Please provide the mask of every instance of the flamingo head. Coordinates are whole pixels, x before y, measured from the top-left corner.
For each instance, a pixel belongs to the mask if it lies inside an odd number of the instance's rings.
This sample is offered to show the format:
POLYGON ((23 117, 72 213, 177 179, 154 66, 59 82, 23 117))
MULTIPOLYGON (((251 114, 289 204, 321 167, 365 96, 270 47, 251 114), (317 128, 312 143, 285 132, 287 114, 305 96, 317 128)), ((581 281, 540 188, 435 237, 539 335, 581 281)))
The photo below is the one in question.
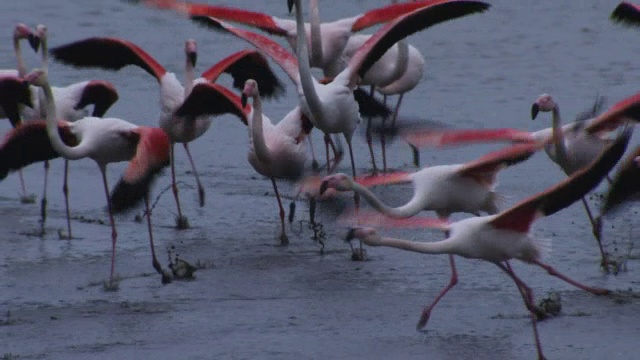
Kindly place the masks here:
POLYGON ((343 173, 337 173, 325 177, 322 181, 320 188, 320 195, 322 195, 327 189, 332 188, 338 191, 349 191, 353 189, 353 180, 347 175, 343 173))
POLYGON ((553 99, 549 94, 541 94, 532 106, 531 110, 531 114, 532 120, 535 119, 537 115, 540 111, 544 112, 548 112, 553 110, 558 106, 553 99))
POLYGON ((293 8, 295 1, 296 0, 287 0, 287 4, 289 12, 290 14, 293 10, 293 8))
POLYGON ((39 40, 32 30, 26 25, 22 23, 16 25, 13 36, 14 41, 25 39, 29 41, 30 46, 37 52, 39 45, 39 40))
POLYGON ((28 82, 29 84, 40 87, 44 87, 48 82, 48 78, 47 73, 45 70, 41 69, 35 69, 29 73, 24 76, 24 80, 28 82))
POLYGON ((349 230, 345 239, 345 241, 349 242, 356 238, 364 241, 366 238, 367 244, 375 246, 375 243, 369 243, 372 239, 377 238, 377 232, 374 228, 366 227, 354 227, 349 230))
POLYGON ((190 65, 191 67, 195 67, 196 66, 197 58, 197 48, 196 41, 193 39, 188 39, 185 43, 185 53, 187 61, 190 65))
POLYGON ((36 28, 33 40, 30 37, 29 41, 32 48, 37 52, 40 45, 41 44, 46 45, 47 39, 48 34, 46 26, 42 24, 38 24, 36 28))
POLYGON ((241 103, 243 108, 246 107, 247 101, 249 97, 253 97, 258 95, 259 91, 257 82, 253 79, 248 79, 245 83, 241 96, 241 103))

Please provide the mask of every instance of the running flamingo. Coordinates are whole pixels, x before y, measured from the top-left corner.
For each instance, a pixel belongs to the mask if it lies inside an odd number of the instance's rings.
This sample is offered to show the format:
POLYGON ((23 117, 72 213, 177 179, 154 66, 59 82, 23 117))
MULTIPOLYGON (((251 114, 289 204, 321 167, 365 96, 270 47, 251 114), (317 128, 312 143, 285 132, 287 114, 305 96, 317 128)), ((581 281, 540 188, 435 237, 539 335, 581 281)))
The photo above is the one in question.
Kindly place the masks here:
MULTIPOLYGON (((56 120, 56 106, 46 71, 37 69, 25 77, 30 83, 43 89, 46 113, 46 124, 34 123, 28 134, 21 137, 32 145, 34 138, 40 138, 45 130, 48 135, 52 148, 63 157, 69 160, 92 158, 97 164, 101 173, 106 196, 111 227, 112 251, 111 267, 108 288, 113 289, 117 287, 115 276, 115 249, 117 234, 106 175, 106 165, 113 162, 131 161, 121 181, 133 185, 139 184, 150 186, 149 178, 157 174, 159 169, 167 165, 169 160, 169 138, 161 128, 142 127, 117 118, 106 118, 86 117, 72 123, 56 120)), ((154 268, 163 276, 163 282, 167 282, 171 279, 162 269, 156 257, 151 232, 151 218, 147 216, 150 243, 154 268)), ((148 189, 137 192, 143 194, 147 200, 148 189)), ((42 147, 33 149, 45 149, 49 144, 41 142, 42 147)), ((28 153, 24 155, 35 156, 28 153)))
POLYGON ((200 206, 204 206, 205 193, 189 149, 188 143, 204 134, 212 124, 208 116, 202 116, 188 120, 174 113, 188 97, 195 82, 214 82, 224 72, 229 73, 234 79, 234 86, 241 88, 245 80, 252 77, 260 80, 264 85, 265 96, 277 96, 283 91, 283 87, 271 70, 266 60, 256 51, 240 51, 220 61, 202 74, 202 78, 194 80, 193 71, 196 60, 196 44, 194 40, 187 40, 185 44, 186 70, 186 81, 184 86, 179 82, 174 73, 169 72, 146 52, 136 45, 128 41, 116 38, 92 37, 55 48, 51 52, 57 60, 79 67, 99 67, 112 70, 117 70, 128 65, 137 65, 156 78, 160 86, 160 96, 161 112, 159 124, 169 135, 172 141, 171 150, 171 162, 172 188, 177 208, 177 229, 188 228, 188 222, 181 210, 176 179, 173 147, 173 143, 182 143, 187 155, 197 183, 200 206))
MULTIPOLYGON (((532 291, 514 272, 508 261, 514 258, 543 268, 550 274, 586 291, 599 295, 608 294, 609 290, 585 286, 563 275, 551 266, 541 261, 542 254, 550 245, 550 240, 536 239, 530 233, 531 224, 538 218, 551 215, 569 206, 597 186, 623 155, 632 132, 627 130, 613 144, 609 145, 591 165, 574 173, 571 177, 548 189, 524 200, 514 206, 495 215, 468 218, 450 224, 439 219, 415 218, 397 220, 378 215, 363 215, 357 216, 358 221, 379 226, 416 226, 437 228, 443 230, 448 235, 445 240, 434 242, 422 242, 382 237, 373 228, 359 227, 350 230, 346 240, 357 238, 371 246, 387 246, 415 252, 430 254, 454 254, 468 258, 485 260, 495 264, 515 282, 527 308, 530 312, 536 346, 539 359, 544 359, 537 329, 535 310, 532 291)), ((423 312, 417 327, 422 328, 428 320, 431 308, 427 307, 423 312)))

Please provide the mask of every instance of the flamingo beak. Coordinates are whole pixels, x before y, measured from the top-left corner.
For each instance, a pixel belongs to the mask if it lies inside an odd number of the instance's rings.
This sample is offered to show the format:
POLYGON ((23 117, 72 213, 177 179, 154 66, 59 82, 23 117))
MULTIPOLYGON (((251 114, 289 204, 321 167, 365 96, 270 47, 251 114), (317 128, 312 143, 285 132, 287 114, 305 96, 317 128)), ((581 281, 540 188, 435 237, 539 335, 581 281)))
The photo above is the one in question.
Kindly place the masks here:
POLYGON ((294 4, 294 0, 288 0, 287 3, 289 12, 291 13, 293 9, 294 4))
POLYGON ((28 40, 29 44, 34 51, 37 53, 40 45, 40 39, 37 35, 31 34, 28 35, 28 40))
POLYGON ((321 183, 319 191, 321 196, 328 188, 328 181, 326 180, 321 183))
POLYGON ((241 104, 243 108, 245 108, 247 103, 247 101, 248 99, 246 94, 242 93, 241 98, 241 104))
POLYGON ((194 67, 196 66, 197 60, 197 52, 190 52, 188 55, 188 61, 189 61, 191 66, 194 67))
POLYGON ((355 238, 355 234, 356 228, 350 228, 345 238, 345 242, 349 242, 355 238))
POLYGON ((531 111, 531 116, 532 120, 534 120, 539 112, 539 105, 536 103, 535 102, 532 106, 531 111))

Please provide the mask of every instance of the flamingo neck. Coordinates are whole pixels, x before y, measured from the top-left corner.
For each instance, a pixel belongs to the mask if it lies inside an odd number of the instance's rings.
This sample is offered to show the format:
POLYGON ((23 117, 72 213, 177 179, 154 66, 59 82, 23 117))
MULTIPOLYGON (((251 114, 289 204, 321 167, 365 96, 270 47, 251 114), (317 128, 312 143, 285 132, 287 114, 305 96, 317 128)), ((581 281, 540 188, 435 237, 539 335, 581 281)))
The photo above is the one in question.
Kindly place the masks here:
POLYGON ((409 61, 409 46, 405 38, 397 43, 398 49, 398 54, 394 68, 392 76, 393 81, 397 80, 404 75, 407 70, 409 61))
POLYGON ((194 75, 194 68, 188 56, 186 56, 185 71, 184 97, 186 98, 190 93, 193 89, 195 76, 194 75))
POLYGON ((563 163, 567 162, 567 151, 566 146, 564 140, 565 140, 561 122, 559 107, 556 105, 552 111, 552 137, 555 149, 556 157, 558 162, 563 163))
POLYGON ((27 72, 26 65, 22 56, 22 54, 20 44, 20 39, 14 37, 13 42, 14 49, 16 57, 17 63, 17 67, 18 75, 19 77, 23 77, 27 72))
POLYGON ((76 160, 85 157, 85 154, 80 153, 78 147, 69 147, 61 139, 58 129, 58 125, 56 117, 56 107, 52 90, 47 79, 42 87, 45 101, 45 108, 47 132, 50 140, 55 151, 68 160, 76 160))
POLYGON ((353 191, 357 192, 372 206, 377 210, 382 213, 393 218, 407 218, 413 216, 422 210, 424 207, 423 201, 415 195, 413 197, 409 202, 402 206, 393 208, 385 204, 379 199, 367 188, 351 180, 351 186, 353 191))
POLYGON ((42 65, 42 69, 46 71, 48 71, 48 47, 47 38, 45 35, 41 40, 41 52, 42 58, 41 56, 42 65))
POLYGON ((323 63, 323 51, 321 37, 321 30, 319 12, 318 4, 318 0, 310 0, 310 27, 311 61, 314 65, 319 66, 323 63))
POLYGON ((268 162, 270 158, 269 155, 269 151, 264 137, 263 120, 261 100, 259 93, 258 93, 253 96, 253 114, 250 120, 249 129, 255 153, 258 159, 262 162, 268 162))
POLYGON ((451 239, 447 239, 435 242, 422 242, 412 241, 387 237, 382 237, 376 234, 374 239, 363 239, 365 243, 371 246, 382 246, 395 248, 415 252, 429 254, 454 254, 458 252, 457 246, 455 244, 451 239))
MULTIPOLYGON (((302 93, 298 87, 299 96, 302 96, 301 101, 305 101, 310 112, 309 116, 320 114, 322 113, 322 104, 316 91, 315 84, 315 80, 312 76, 310 66, 309 56, 306 41, 306 35, 301 0, 295 0, 296 14, 296 34, 297 38, 296 49, 297 58, 299 65, 299 77, 302 93)), ((314 121, 317 121, 314 116, 314 121)))

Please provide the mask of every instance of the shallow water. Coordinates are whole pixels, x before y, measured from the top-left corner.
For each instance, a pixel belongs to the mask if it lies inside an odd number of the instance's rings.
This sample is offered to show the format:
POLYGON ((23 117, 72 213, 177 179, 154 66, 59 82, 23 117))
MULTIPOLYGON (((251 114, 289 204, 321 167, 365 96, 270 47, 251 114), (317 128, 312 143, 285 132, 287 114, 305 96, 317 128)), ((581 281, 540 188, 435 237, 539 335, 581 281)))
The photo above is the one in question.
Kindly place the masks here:
MULTIPOLYGON (((193 228, 181 231, 173 229, 175 206, 170 191, 161 196, 153 215, 155 241, 163 266, 167 266, 166 248, 173 245, 181 258, 201 265, 194 280, 162 285, 150 266, 146 225, 133 221, 134 214, 118 217, 118 273, 122 278, 118 292, 103 292, 102 283, 108 276, 110 253, 109 226, 74 220, 74 241, 58 241, 57 229, 65 227, 61 161, 53 161, 50 174, 48 234, 44 239, 28 235, 38 229, 39 205, 20 205, 18 176, 10 175, 0 186, 0 205, 4 231, 0 268, 0 353, 27 359, 207 358, 344 358, 529 359, 535 356, 531 327, 521 300, 511 281, 487 262, 458 258, 459 284, 434 310, 426 334, 414 331, 420 311, 449 280, 447 256, 423 256, 380 248, 367 248, 370 262, 351 262, 349 248, 342 241, 347 229, 333 222, 341 206, 337 201, 317 209, 326 233, 324 256, 300 220, 307 217, 307 204, 298 202, 298 217, 289 233, 290 247, 277 247, 277 209, 270 181, 255 173, 246 160, 247 133, 243 125, 231 116, 217 119, 207 134, 190 145, 208 194, 205 208, 197 206, 197 191, 183 150, 177 147, 182 204, 193 228)), ((423 82, 403 100, 402 116, 439 122, 454 127, 513 127, 532 130, 550 126, 548 113, 531 122, 528 110, 540 92, 554 95, 566 120, 590 106, 597 94, 608 96, 610 105, 637 92, 640 76, 638 31, 614 25, 607 19, 615 1, 493 1, 491 11, 437 26, 408 39, 424 53, 427 63, 423 82)), ((621 252, 635 255, 627 263, 627 271, 614 276, 600 273, 597 248, 581 204, 576 204, 553 216, 536 222, 535 236, 553 239, 553 250, 545 259, 562 272, 588 284, 613 289, 615 294, 599 298, 579 291, 535 268, 517 262, 514 269, 533 289, 538 298, 556 290, 563 298, 562 316, 539 323, 542 344, 548 358, 633 358, 640 350, 638 342, 640 297, 633 291, 639 287, 637 248, 621 252)), ((16 22, 48 25, 51 47, 88 36, 118 36, 138 44, 170 70, 182 75, 184 39, 198 40, 200 70, 248 45, 230 36, 209 31, 173 14, 114 1, 80 1, 52 2, 25 0, 0 3, 0 68, 14 67, 10 36, 16 22)), ((143 70, 131 67, 117 72, 73 69, 56 63, 50 65, 50 78, 53 84, 65 84, 91 78, 113 81, 121 97, 108 114, 144 125, 156 125, 159 110, 157 84, 143 70)), ((561 171, 540 152, 523 164, 502 171, 499 191, 508 197, 506 207, 565 178, 561 171)), ((90 160, 72 162, 72 210, 75 217, 107 221, 104 196, 97 166, 90 160)), ((469 161, 497 147, 486 145, 421 152, 423 166, 469 161)), ((359 0, 335 6, 321 5, 321 17, 332 20, 378 6, 384 2, 359 0)), ((635 237, 633 216, 619 228, 606 227, 608 244, 628 244, 635 237)), ((279 119, 297 103, 293 87, 288 87, 286 96, 264 106, 272 119, 279 119)), ((412 170, 409 149, 398 141, 389 148, 389 163, 396 169, 412 170)), ((288 17, 284 4, 242 1, 224 3, 288 17)), ((41 195, 43 166, 35 164, 24 170, 28 191, 41 195)), ((388 202, 399 205, 411 195, 408 186, 375 190, 388 202)), ((358 171, 366 172, 370 166, 363 136, 354 140, 358 171)), ((408 238, 439 239, 440 233, 419 231, 384 231, 408 238)), ((110 165, 109 182, 115 184, 126 164, 110 165)), ((155 184, 154 197, 170 184, 168 172, 155 184)), ((24 48, 29 66, 39 66, 39 58, 24 48)), ((294 188, 282 182, 282 191, 291 196, 294 188)), ((349 172, 349 162, 342 162, 340 171, 349 172)), ((322 138, 316 134, 314 140, 319 151, 322 138)))

